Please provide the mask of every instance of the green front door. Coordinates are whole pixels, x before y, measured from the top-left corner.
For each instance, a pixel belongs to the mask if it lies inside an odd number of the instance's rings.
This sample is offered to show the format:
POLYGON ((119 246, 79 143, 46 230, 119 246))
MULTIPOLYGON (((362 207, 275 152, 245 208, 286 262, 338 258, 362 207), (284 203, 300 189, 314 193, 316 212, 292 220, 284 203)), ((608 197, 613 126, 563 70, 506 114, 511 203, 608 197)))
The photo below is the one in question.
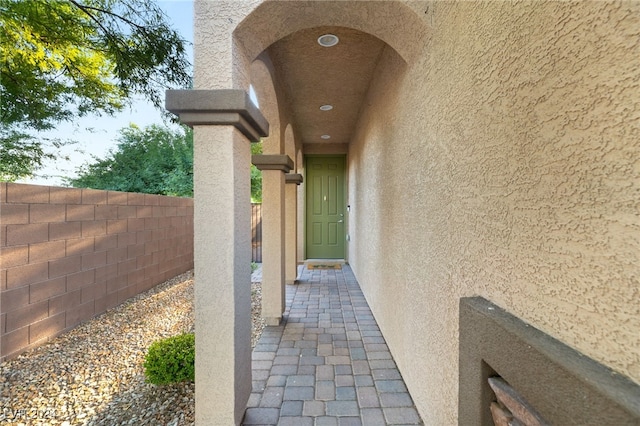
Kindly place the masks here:
POLYGON ((306 200, 306 257, 312 259, 341 259, 345 258, 344 187, 345 156, 336 156, 334 157, 306 157, 306 185, 307 189, 306 200))

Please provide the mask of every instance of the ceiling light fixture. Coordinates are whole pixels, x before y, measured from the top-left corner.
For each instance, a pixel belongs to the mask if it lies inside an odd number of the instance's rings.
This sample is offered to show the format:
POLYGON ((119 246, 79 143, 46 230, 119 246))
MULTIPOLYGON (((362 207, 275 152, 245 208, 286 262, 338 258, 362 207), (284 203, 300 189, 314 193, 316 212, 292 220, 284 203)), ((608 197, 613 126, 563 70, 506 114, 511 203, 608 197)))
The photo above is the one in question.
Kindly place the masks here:
POLYGON ((339 38, 336 36, 332 34, 325 34, 321 36, 320 36, 317 41, 321 46, 326 47, 330 47, 334 46, 339 43, 339 38))
POLYGON ((329 104, 326 104, 319 107, 319 109, 323 111, 329 111, 333 109, 333 106, 329 104))
POLYGON ((329 140, 331 136, 327 134, 325 134, 321 136, 321 138, 327 140, 328 138, 329 140))

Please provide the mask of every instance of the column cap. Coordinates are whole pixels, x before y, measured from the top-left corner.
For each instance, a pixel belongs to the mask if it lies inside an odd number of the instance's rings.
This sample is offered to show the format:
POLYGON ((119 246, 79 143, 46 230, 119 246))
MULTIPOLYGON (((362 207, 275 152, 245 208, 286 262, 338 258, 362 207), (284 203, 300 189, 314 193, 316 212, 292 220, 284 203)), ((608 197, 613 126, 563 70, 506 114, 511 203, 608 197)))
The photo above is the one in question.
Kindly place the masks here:
POLYGON ((293 168, 293 162, 291 158, 287 155, 252 155, 252 163, 260 170, 280 170, 287 173, 293 168))
POLYGON ((237 89, 221 89, 217 90, 166 90, 165 108, 169 111, 178 116, 181 122, 191 127, 195 125, 233 125, 252 142, 259 142, 261 137, 268 136, 269 124, 260 111, 253 103, 245 91, 237 89))
POLYGON ((300 185, 303 181, 303 177, 301 174, 293 173, 289 173, 285 174, 285 183, 288 184, 293 184, 300 185))

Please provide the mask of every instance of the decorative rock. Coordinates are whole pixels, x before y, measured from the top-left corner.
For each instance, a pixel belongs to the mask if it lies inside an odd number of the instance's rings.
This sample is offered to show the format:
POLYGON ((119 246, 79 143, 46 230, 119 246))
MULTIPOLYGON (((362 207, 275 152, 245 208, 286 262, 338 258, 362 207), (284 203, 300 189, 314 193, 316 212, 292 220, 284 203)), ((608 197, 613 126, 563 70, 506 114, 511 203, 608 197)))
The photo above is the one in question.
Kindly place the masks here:
POLYGON ((494 392, 498 401, 507 408, 513 417, 520 423, 530 426, 548 426, 548 424, 536 410, 514 389, 504 380, 498 377, 493 377, 488 379, 489 385, 494 392))
POLYGON ((502 408, 496 403, 492 402, 490 407, 492 415, 493 420, 496 426, 510 426, 510 421, 514 418, 510 414, 502 408))
MULTIPOLYGON (((159 285, 148 291, 135 297, 43 345, 0 365, 0 400, 4 409, 0 414, 0 424, 59 425, 149 424, 193 425, 195 417, 195 387, 193 383, 182 383, 160 387, 145 382, 143 363, 149 344, 158 339, 194 330, 193 287, 193 273, 188 272, 159 285)), ((252 344, 255 345, 264 327, 261 317, 261 283, 252 283, 252 344)))

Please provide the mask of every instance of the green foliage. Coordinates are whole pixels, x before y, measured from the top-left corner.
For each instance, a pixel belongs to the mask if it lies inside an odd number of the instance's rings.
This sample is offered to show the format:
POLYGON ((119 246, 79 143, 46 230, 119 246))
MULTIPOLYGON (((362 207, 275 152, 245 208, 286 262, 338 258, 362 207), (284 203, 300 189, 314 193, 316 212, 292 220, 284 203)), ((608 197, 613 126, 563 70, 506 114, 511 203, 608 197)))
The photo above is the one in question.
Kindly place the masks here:
MULTIPOLYGON (((4 131, 0 139, 2 151, 13 149, 17 137, 31 140, 30 147, 39 143, 27 133, 52 129, 61 121, 70 121, 90 113, 111 114, 122 109, 134 94, 142 95, 161 108, 165 88, 171 87, 188 87, 190 83, 190 67, 185 54, 185 42, 177 32, 171 29, 162 10, 154 0, 0 0, 0 123, 4 131)), ((19 162, 17 173, 32 172, 46 157, 44 151, 36 148, 30 152, 31 156, 12 159, 19 162)), ((11 171, 12 167, 6 166, 4 171, 11 171)))
POLYGON ((48 138, 36 139, 31 135, 13 130, 2 128, 0 131, 0 138, 2 141, 0 152, 0 181, 5 181, 12 182, 22 178, 28 177, 33 175, 35 171, 43 165, 43 161, 47 159, 68 160, 67 156, 61 157, 58 151, 61 146, 74 144, 76 142, 48 138))
POLYGON ((141 129, 134 125, 129 127, 120 130, 117 149, 112 151, 103 159, 95 158, 95 162, 81 166, 78 171, 78 177, 66 180, 66 184, 76 187, 178 196, 193 196, 193 131, 186 127, 176 130, 158 125, 154 125, 141 129))
MULTIPOLYGON (((251 203, 262 203, 262 173, 256 166, 252 164, 251 167, 251 203)), ((251 155, 257 155, 262 154, 262 143, 257 143, 251 144, 251 155)))
POLYGON ((10 181, 10 182, 32 175, 36 168, 42 166, 42 161, 46 158, 54 158, 51 154, 45 153, 43 148, 40 143, 31 139, 27 134, 16 132, 8 132, 2 131, 2 148, 0 151, 0 181, 10 181))
POLYGON ((149 383, 158 385, 183 382, 186 381, 194 381, 195 377, 195 336, 192 332, 179 335, 153 342, 150 346, 144 362, 145 374, 149 383))

